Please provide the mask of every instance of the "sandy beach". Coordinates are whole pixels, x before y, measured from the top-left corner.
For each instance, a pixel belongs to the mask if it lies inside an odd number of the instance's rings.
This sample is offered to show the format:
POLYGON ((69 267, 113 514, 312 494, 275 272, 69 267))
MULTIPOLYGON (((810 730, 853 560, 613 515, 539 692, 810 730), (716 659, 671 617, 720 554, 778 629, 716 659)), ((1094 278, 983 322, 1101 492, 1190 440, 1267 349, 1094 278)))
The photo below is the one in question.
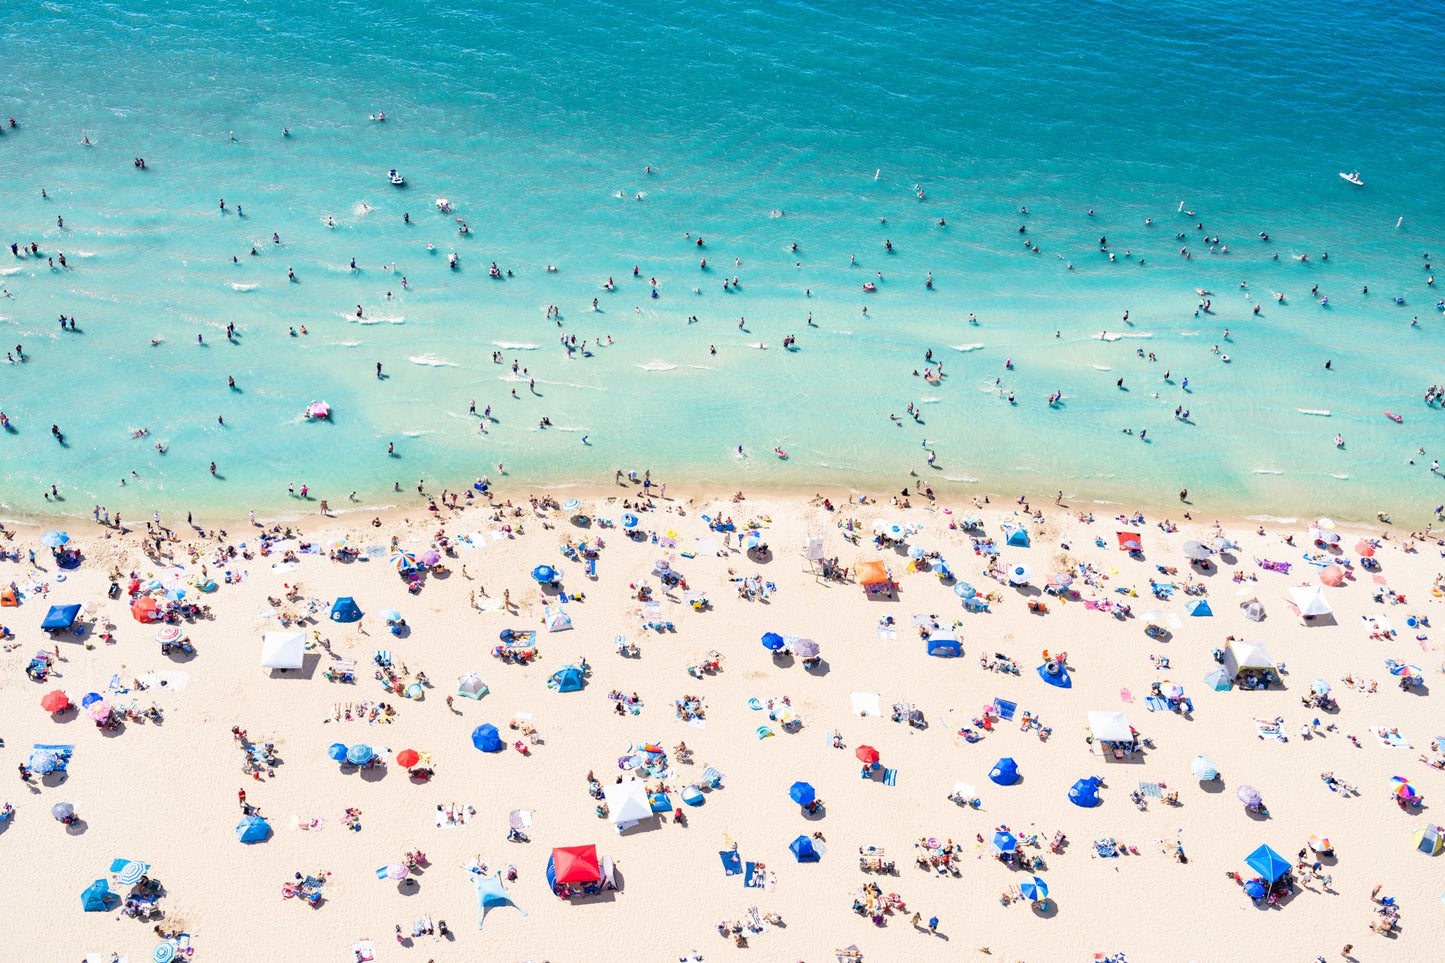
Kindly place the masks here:
POLYGON ((1427 959, 1444 936, 1436 862, 1416 850, 1410 834, 1430 823, 1439 715, 1428 700, 1442 665, 1431 627, 1439 546, 1384 527, 1337 533, 1350 578, 1321 592, 1334 614, 1307 624, 1290 609, 1291 588, 1321 584, 1307 525, 1222 521, 1221 536, 1239 546, 1191 569, 1184 542, 1215 543, 1214 519, 1150 513, 1137 525, 1065 505, 927 505, 830 493, 832 511, 801 495, 707 499, 676 491, 636 512, 640 487, 595 492, 574 508, 533 508, 523 493, 503 492, 520 510, 404 508, 387 514, 297 518, 266 554, 217 561, 218 545, 256 554, 270 519, 232 521, 224 541, 164 518, 178 539, 147 557, 144 520, 127 520, 128 534, 87 523, 68 532, 82 564, 61 570, 34 525, 9 524, 3 575, 21 603, 8 609, 0 730, 11 766, 24 766, 34 746, 74 746, 66 771, 11 784, 2 840, 16 851, 45 852, 44 870, 16 889, 6 938, 48 959, 148 959, 160 932, 183 931, 196 959, 351 958, 354 940, 374 939, 377 960, 545 960, 723 958, 737 954, 731 920, 761 959, 821 961, 852 945, 867 959, 1085 960, 1121 952, 1131 961, 1250 959, 1266 939, 1287 959, 1337 958, 1347 943, 1356 960, 1427 959), (649 744, 663 749, 667 811, 619 834, 589 793, 588 772, 606 790, 649 744), (176 624, 197 652, 162 654, 156 629, 132 617, 131 581, 181 588, 209 577, 221 584, 186 596, 210 614, 176 624), (159 922, 81 910, 76 897, 97 878, 122 897, 132 890, 107 872, 116 859, 143 861, 163 886, 159 922), (544 878, 552 848, 592 844, 614 863, 616 889, 562 901, 544 878), (1284 686, 1216 691, 1203 681, 1228 637, 1264 644, 1284 686), (1278 902, 1250 900, 1246 856, 1266 844, 1291 864, 1312 835, 1329 838, 1335 857, 1313 855, 1278 902), (50 715, 39 702, 57 688, 78 705, 90 691, 138 715, 104 731, 82 710, 50 715), (1088 740, 1091 712, 1123 712, 1143 743, 1119 758, 1088 740), (453 551, 415 593, 389 560, 395 548, 424 555, 444 532, 453 551), (302 631, 304 667, 283 673, 260 667, 265 632, 302 631), (480 931, 473 881, 483 864, 521 908, 492 907, 480 931), (538 632, 529 664, 506 664, 491 654, 503 629, 538 632), (930 657, 915 616, 956 631, 961 658, 930 657), (816 641, 821 664, 771 652, 759 641, 769 632, 816 641), (376 651, 387 650, 403 691, 425 673, 424 699, 388 692, 377 678, 376 651), (83 634, 41 631, 49 606, 79 602, 83 634), (871 596, 855 582, 858 563, 882 560, 897 589, 871 596), (271 827, 262 843, 239 843, 240 791, 271 827), (330 744, 372 746, 383 764, 364 769, 328 759, 330 744), (990 845, 1006 825, 1035 870, 1003 866, 990 845), (967 612, 954 585, 930 568, 939 560, 989 601, 987 611, 967 612), (1399 903, 1398 929, 1376 936, 1375 886, 1399 903), (549 689, 552 673, 583 661, 590 669, 580 692, 549 689), (1045 684, 1043 651, 1067 652, 1068 689, 1045 684), (1182 686, 1192 712, 1148 702, 1153 684, 1182 686), (395 755, 408 748, 430 756, 431 780, 411 779, 395 755), (282 894, 299 876, 325 879, 316 906, 282 894), (1028 587, 987 575, 987 538, 1003 570, 1030 567, 1028 587), (1001 899, 1037 875, 1048 884, 1047 904, 1001 899), (826 579, 804 555, 809 539, 849 575, 826 579), (600 538, 595 577, 562 546, 600 538), (1070 786, 1100 776, 1098 807, 1071 805, 1070 786), (1331 686, 1338 712, 1302 705, 1317 678, 1331 686), (723 775, 695 807, 681 800, 709 766, 723 775), (549 633, 543 613, 562 593, 572 629, 549 633), (810 816, 788 794, 795 781, 809 782, 823 806, 810 816), (1403 690, 1385 659, 1421 667, 1424 685, 1403 690), (478 752, 471 733, 488 722, 500 731, 502 752, 478 752), (881 848, 894 874, 860 870, 859 847, 881 848), (447 698, 473 669, 489 689, 481 699, 447 698), (1406 777, 1425 802, 1403 808, 1392 794, 1391 776, 1406 777), (988 775, 1000 757, 1016 759, 1020 781, 997 786, 988 775), (764 885, 748 888, 719 855, 732 849, 764 885), (853 911, 871 880, 893 911, 853 911), (406 881, 377 877, 415 852, 426 854, 406 881), (46 681, 27 680, 26 664, 42 650, 53 654, 46 681), (924 869, 917 844, 931 839, 953 858, 924 869), (359 622, 329 620, 337 596, 355 598, 359 622), (511 811, 529 812, 528 841, 507 840, 511 811), (561 589, 539 586, 530 573, 541 563, 558 569, 561 589), (823 855, 798 863, 788 845, 805 835, 823 855), (858 746, 876 747, 881 765, 861 779, 858 746), (1374 538, 1379 571, 1363 571, 1357 545, 1374 538), (739 552, 739 535, 755 529, 769 554, 739 552), (1266 812, 1251 812, 1237 796, 1241 785, 1256 787, 1266 812), (878 520, 904 538, 898 547, 873 543, 878 520), (1205 783, 1190 772, 1200 754, 1222 774, 1205 783), (977 807, 950 800, 959 781, 977 788, 977 807), (334 562, 324 546, 343 543, 364 559, 334 562), (1005 525, 1023 525, 1030 546, 1006 545, 1005 525), (1140 539, 1143 559, 1121 552, 1118 531, 1140 539), (653 571, 660 559, 687 583, 669 587, 653 571), (698 699, 702 717, 683 721, 675 702, 698 699), (235 726, 263 759, 251 774, 235 726), (64 919, 60 932, 40 937, 33 919, 64 919), (74 804, 77 823, 51 818, 58 802, 74 804), (407 629, 393 635, 380 613, 402 614, 407 629), (1152 597, 1150 580, 1176 585, 1169 599, 1152 597), (1240 604, 1258 599, 1264 621, 1250 621, 1240 604), (750 907, 777 922, 747 929, 750 907), (660 607, 649 612, 636 596, 645 584, 660 607), (354 660, 355 683, 328 680, 354 660), (1263 569, 1256 559, 1291 563, 1288 574, 1263 569), (1123 854, 1100 856, 1102 839, 1114 839, 1123 854), (619 635, 638 647, 634 658, 618 654, 619 635), (536 734, 508 727, 524 712, 536 734), (881 717, 853 712, 875 700, 881 717), (1213 615, 1187 614, 1203 598, 1213 615))

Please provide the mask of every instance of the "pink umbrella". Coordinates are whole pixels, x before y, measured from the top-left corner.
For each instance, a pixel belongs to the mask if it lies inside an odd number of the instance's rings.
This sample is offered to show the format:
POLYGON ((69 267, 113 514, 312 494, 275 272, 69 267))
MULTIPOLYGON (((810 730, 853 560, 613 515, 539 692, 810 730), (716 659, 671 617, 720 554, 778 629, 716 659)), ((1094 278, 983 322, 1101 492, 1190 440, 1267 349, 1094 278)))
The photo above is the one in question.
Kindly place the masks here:
POLYGON ((1332 565, 1326 567, 1321 571, 1320 576, 1321 581, 1325 586, 1337 587, 1341 586, 1344 580, 1344 575, 1343 570, 1338 566, 1332 565))
POLYGON ((113 710, 107 701, 102 700, 91 705, 87 710, 90 720, 97 722, 102 722, 108 719, 113 710))
POLYGON ((1356 544, 1355 549, 1358 554, 1364 557, 1372 557, 1376 550, 1374 545, 1366 540, 1356 544))
POLYGON ((393 863, 385 867, 384 873, 387 878, 393 880, 400 880, 406 878, 410 873, 409 867, 403 863, 393 863))

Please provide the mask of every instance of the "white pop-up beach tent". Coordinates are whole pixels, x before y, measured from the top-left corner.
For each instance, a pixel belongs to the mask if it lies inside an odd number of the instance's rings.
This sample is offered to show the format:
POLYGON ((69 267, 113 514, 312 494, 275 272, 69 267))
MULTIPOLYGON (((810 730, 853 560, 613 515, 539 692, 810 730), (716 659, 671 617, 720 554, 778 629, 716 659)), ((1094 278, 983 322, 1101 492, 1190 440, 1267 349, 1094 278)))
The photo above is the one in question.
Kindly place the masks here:
POLYGON ((643 781, 629 780, 604 787, 603 792, 609 811, 609 817, 619 832, 631 827, 642 820, 652 818, 653 814, 643 781))
POLYGON ((263 636, 262 645, 261 663, 264 668, 273 669, 299 669, 303 667, 305 637, 302 633, 280 632, 268 632, 263 636))
POLYGON ((1087 715, 1090 729, 1096 740, 1111 742, 1131 742, 1134 738, 1126 714, 1118 711, 1089 711, 1087 715))
POLYGON ((1324 597, 1319 586, 1298 586, 1291 589, 1292 598, 1302 618, 1307 618, 1331 615, 1334 611, 1324 597))

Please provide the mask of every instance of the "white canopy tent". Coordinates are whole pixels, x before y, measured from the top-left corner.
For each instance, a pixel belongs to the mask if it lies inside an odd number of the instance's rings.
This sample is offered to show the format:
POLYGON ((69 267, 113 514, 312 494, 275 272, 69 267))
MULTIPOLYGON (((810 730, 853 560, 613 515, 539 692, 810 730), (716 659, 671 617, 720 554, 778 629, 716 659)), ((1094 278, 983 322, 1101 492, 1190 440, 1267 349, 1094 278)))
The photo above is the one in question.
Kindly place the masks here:
POLYGON ((1090 728, 1096 740, 1112 742, 1131 742, 1134 737, 1126 714, 1119 711, 1090 711, 1087 713, 1090 728))
POLYGON ((609 817, 619 832, 645 819, 651 818, 653 814, 643 782, 636 780, 629 780, 624 782, 605 786, 603 792, 609 811, 609 817))
POLYGON ((1302 617, 1310 617, 1325 616, 1333 614, 1333 610, 1323 595, 1319 586, 1298 586, 1291 589, 1291 596, 1302 617))
POLYGON ((292 632, 268 632, 263 635, 261 661, 262 667, 270 669, 302 669, 304 661, 304 634, 292 632))

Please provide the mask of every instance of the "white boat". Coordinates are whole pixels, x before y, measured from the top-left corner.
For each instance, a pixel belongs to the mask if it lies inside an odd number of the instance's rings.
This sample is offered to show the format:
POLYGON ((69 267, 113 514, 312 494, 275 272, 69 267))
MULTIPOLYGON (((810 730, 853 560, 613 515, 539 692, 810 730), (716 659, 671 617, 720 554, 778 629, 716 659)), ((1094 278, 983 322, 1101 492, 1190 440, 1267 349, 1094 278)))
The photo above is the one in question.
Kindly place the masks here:
POLYGON ((404 186, 406 182, 404 176, 399 173, 395 168, 389 171, 388 176, 391 183, 396 186, 404 186))
POLYGON ((1343 179, 1351 183, 1359 186, 1363 186, 1363 181, 1361 180, 1358 172, 1340 172, 1339 176, 1343 179))

